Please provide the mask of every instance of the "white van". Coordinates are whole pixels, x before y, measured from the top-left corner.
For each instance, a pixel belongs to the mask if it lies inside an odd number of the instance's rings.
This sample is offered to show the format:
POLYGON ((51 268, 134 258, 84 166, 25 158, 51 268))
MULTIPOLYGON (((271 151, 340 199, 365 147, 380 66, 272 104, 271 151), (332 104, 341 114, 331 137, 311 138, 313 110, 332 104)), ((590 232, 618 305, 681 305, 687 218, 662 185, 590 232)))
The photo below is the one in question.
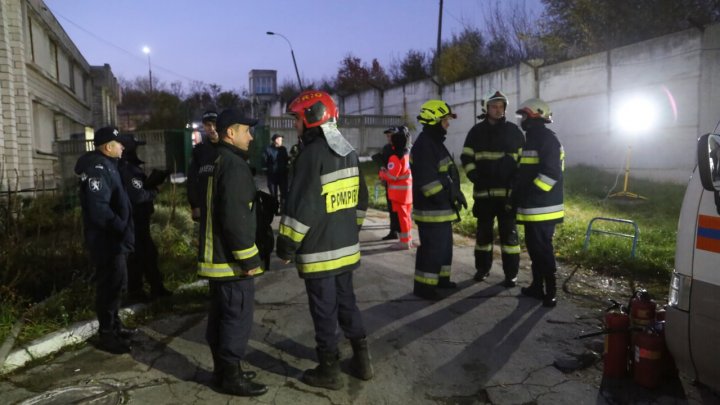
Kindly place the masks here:
POLYGON ((691 178, 684 197, 679 220, 674 269, 671 280, 666 318, 666 341, 680 372, 720 393, 720 167, 720 134, 706 134, 698 139, 698 167, 691 178))

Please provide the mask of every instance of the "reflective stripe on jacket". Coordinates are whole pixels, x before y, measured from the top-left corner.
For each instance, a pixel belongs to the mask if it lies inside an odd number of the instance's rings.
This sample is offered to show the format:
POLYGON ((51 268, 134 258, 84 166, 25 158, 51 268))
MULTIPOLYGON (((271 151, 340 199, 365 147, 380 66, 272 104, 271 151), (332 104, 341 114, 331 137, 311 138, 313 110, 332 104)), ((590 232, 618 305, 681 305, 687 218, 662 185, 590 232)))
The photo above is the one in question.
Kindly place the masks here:
POLYGON ((564 150, 554 133, 539 122, 533 122, 526 131, 527 139, 520 161, 520 167, 516 186, 513 190, 517 204, 517 219, 519 223, 551 221, 556 223, 562 222, 564 217, 563 190, 564 150))
POLYGON ((473 184, 473 198, 507 198, 517 173, 519 158, 525 141, 525 137, 516 125, 504 120, 495 124, 490 124, 486 118, 470 130, 466 138, 461 156, 461 162, 468 178, 473 184))
POLYGON ((198 261, 198 276, 211 279, 228 280, 255 277, 263 273, 263 268, 253 276, 248 276, 243 272, 261 267, 261 259, 255 242, 257 225, 255 199, 257 190, 250 168, 245 158, 245 153, 234 146, 221 141, 216 148, 217 154, 213 169, 212 175, 205 177, 207 184, 200 184, 201 188, 206 189, 205 197, 201 204, 200 231, 198 261))
POLYGON ((393 154, 389 159, 387 166, 387 170, 379 172, 379 177, 387 182, 387 186, 388 198, 393 201, 403 204, 412 204, 412 177, 410 169, 409 155, 405 155, 401 158, 393 154))
POLYGON ((459 181, 453 181, 451 174, 457 172, 454 162, 443 142, 445 138, 445 131, 437 124, 436 126, 424 126, 412 148, 410 160, 411 170, 413 177, 413 220, 417 222, 434 223, 455 221, 459 218, 454 206, 453 196, 457 196, 461 192, 459 181))
POLYGON ((277 244, 277 254, 281 259, 294 260, 301 278, 318 278, 339 274, 357 268, 360 263, 360 253, 358 231, 366 212, 368 201, 368 195, 364 180, 359 170, 357 154, 353 151, 346 156, 339 156, 331 150, 323 136, 319 136, 306 143, 294 162, 294 174, 287 197, 285 214, 281 219, 277 244))

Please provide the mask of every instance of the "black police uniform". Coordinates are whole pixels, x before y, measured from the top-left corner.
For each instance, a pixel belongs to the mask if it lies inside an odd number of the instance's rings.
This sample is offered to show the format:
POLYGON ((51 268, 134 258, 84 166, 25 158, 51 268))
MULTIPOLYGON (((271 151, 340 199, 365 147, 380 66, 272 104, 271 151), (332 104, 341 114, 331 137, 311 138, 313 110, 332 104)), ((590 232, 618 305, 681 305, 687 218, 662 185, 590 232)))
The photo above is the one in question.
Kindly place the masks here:
POLYGON ((80 198, 81 202, 85 243, 96 269, 96 309, 101 337, 108 334, 119 334, 122 327, 118 313, 122 294, 127 284, 127 256, 134 248, 134 228, 131 203, 126 192, 117 168, 117 160, 108 157, 97 151, 91 151, 81 156, 76 163, 75 171, 80 177, 80 198))
POLYGON ((456 285, 450 281, 453 248, 452 235, 452 222, 459 220, 460 205, 467 205, 460 189, 459 173, 449 152, 443 143, 447 132, 440 124, 424 126, 410 152, 411 169, 413 177, 413 219, 417 225, 421 243, 416 254, 414 285, 413 291, 415 295, 428 299, 437 299, 436 287, 451 288, 456 285))
POLYGON ((135 250, 128 258, 128 291, 130 295, 144 295, 143 288, 143 276, 151 287, 151 297, 170 295, 163 285, 162 276, 158 267, 158 252, 150 231, 151 216, 154 212, 154 200, 158 193, 157 189, 146 189, 145 182, 148 178, 140 166, 143 162, 136 155, 136 144, 134 140, 123 139, 122 143, 125 147, 119 166, 121 177, 133 207, 133 217, 135 228, 135 250))
POLYGON ((288 189, 288 162, 289 158, 287 149, 283 146, 277 147, 273 144, 267 146, 264 152, 263 157, 264 164, 266 168, 267 183, 269 192, 279 203, 278 207, 284 207, 288 189))
POLYGON ((216 370, 231 366, 237 366, 244 357, 253 322, 255 278, 264 272, 261 268, 253 277, 243 273, 261 266, 259 251, 255 243, 256 231, 256 186, 247 159, 247 153, 221 140, 214 149, 217 153, 216 163, 206 182, 206 198, 201 199, 200 238, 198 257, 198 276, 209 279, 210 301, 206 337, 212 353, 216 370))
POLYGON ((521 156, 517 182, 513 190, 513 197, 517 205, 517 222, 524 224, 526 245, 532 262, 532 282, 528 289, 523 289, 523 294, 545 299, 544 306, 554 306, 556 293, 556 265, 552 240, 556 224, 562 222, 564 217, 563 190, 564 150, 554 132, 545 127, 544 122, 538 119, 527 119, 523 124, 526 134, 526 143, 521 156), (543 294, 543 283, 546 289, 543 294))
POLYGON ((475 255, 476 280, 482 280, 487 276, 491 268, 493 259, 493 223, 497 216, 499 234, 501 243, 501 254, 506 286, 513 286, 518 272, 520 249, 514 211, 509 198, 518 168, 518 163, 524 140, 523 134, 515 124, 506 121, 504 117, 495 124, 490 123, 487 118, 476 125, 470 130, 465 141, 461 159, 468 178, 474 185, 473 195, 474 199, 473 213, 477 220, 475 255))
POLYGON ((360 265, 359 229, 364 219, 368 201, 368 195, 364 180, 359 171, 356 151, 341 157, 330 148, 319 127, 307 129, 303 135, 303 148, 294 162, 294 174, 288 196, 286 209, 280 223, 276 254, 282 259, 295 261, 299 275, 305 282, 310 305, 310 311, 315 327, 315 338, 320 359, 325 354, 333 356, 338 352, 338 324, 346 337, 352 342, 365 338, 366 333, 356 301, 352 281, 352 271, 360 265))

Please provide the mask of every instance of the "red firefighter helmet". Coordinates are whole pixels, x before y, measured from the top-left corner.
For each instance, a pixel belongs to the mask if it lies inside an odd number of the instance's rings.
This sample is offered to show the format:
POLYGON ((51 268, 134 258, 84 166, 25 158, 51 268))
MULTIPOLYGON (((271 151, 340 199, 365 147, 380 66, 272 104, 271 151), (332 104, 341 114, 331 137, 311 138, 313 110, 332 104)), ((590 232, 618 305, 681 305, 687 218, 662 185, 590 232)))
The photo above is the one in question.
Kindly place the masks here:
POLYGON ((306 128, 310 128, 319 126, 331 120, 337 121, 338 117, 338 109, 332 97, 327 92, 316 90, 308 90, 303 92, 288 105, 289 114, 295 115, 301 118, 306 128))

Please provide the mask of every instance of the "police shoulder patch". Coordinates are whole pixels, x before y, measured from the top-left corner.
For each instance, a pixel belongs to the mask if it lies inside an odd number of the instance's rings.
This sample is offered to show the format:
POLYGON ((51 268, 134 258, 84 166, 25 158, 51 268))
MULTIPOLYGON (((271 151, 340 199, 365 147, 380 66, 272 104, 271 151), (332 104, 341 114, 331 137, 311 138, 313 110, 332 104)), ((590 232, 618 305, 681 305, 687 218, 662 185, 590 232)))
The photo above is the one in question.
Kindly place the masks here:
POLYGON ((93 192, 97 192, 101 190, 102 188, 102 183, 100 179, 101 178, 91 177, 88 180, 88 186, 90 191, 93 192))
POLYGON ((390 170, 394 169, 395 165, 395 163, 393 162, 389 162, 387 166, 387 169, 390 170))
POLYGON ((143 187, 143 181, 139 178, 132 178, 131 182, 132 186, 136 189, 142 189, 143 187))
POLYGON ((94 166, 97 169, 103 170, 105 168, 103 164, 99 163, 94 166))

